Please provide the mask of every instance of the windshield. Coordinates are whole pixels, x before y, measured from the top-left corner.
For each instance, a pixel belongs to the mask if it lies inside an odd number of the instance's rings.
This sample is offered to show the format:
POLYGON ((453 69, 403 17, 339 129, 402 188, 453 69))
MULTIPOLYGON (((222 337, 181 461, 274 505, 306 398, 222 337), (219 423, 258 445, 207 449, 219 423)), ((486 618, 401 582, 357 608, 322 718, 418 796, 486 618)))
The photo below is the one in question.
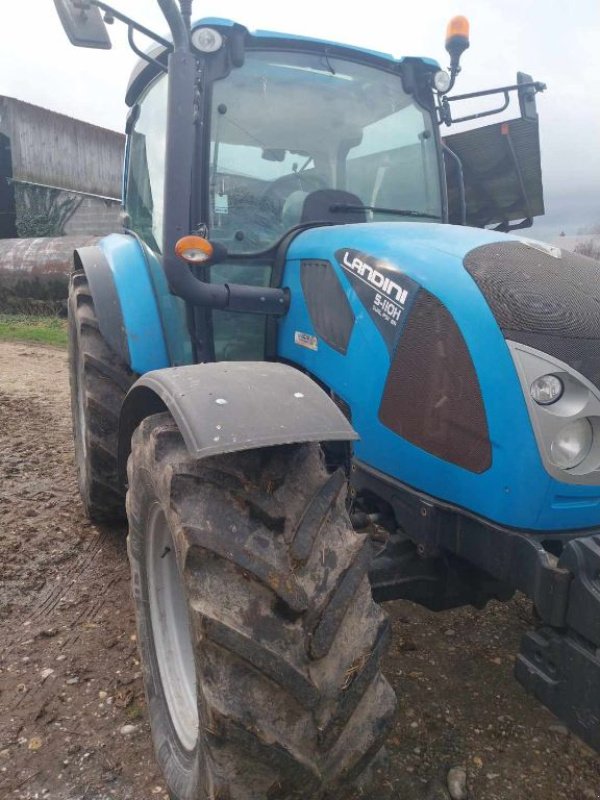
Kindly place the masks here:
POLYGON ((209 200, 210 237, 223 242, 231 252, 246 253, 269 248, 291 227, 302 222, 328 219, 333 222, 396 220, 411 216, 423 220, 442 218, 438 156, 431 115, 403 90, 400 76, 373 67, 316 54, 266 51, 248 52, 244 65, 213 85, 212 98, 209 200))

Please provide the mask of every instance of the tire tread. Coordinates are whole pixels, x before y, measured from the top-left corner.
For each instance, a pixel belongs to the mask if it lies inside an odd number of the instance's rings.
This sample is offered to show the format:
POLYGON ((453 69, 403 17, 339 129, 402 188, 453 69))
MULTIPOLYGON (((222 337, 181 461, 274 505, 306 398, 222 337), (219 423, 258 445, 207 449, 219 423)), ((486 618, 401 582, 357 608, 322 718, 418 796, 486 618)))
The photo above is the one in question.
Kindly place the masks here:
MULTIPOLYGON (((192 460, 169 413, 148 417, 135 432, 128 467, 129 481, 130 553, 135 560, 143 545, 143 509, 148 503, 148 484, 159 498, 175 540, 190 611, 193 641, 197 642, 196 663, 211 721, 204 731, 214 781, 231 800, 318 798, 336 800, 350 796, 354 783, 383 744, 395 709, 395 697, 379 666, 389 640, 388 620, 371 598, 367 572, 371 557, 369 541, 352 530, 345 506, 345 475, 326 473, 319 446, 311 444, 223 455, 197 461, 192 460), (244 776, 226 771, 233 764, 239 764, 244 776), (239 599, 239 614, 229 605, 232 597, 239 599), (270 775, 268 792, 257 788, 270 775), (210 586, 223 587, 218 597, 210 586), (253 784, 253 763, 258 775, 253 784)), ((142 598, 137 613, 141 614, 149 601, 142 598)))

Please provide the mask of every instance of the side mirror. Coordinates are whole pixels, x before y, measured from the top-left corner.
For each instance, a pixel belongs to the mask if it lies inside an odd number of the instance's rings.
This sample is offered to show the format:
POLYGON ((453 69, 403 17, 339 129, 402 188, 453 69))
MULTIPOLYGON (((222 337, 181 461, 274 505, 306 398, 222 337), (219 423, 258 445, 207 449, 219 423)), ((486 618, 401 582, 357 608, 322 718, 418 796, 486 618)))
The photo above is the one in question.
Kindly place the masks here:
POLYGON ((532 84, 534 79, 529 75, 518 71, 517 78, 519 103, 522 119, 537 120, 538 116, 536 106, 536 92, 538 91, 532 84))
POLYGON ((447 27, 445 47, 450 56, 450 72, 453 79, 460 71, 460 59, 463 52, 469 48, 469 23, 465 16, 457 16, 451 19, 447 27))
POLYGON ((76 46, 100 49, 111 49, 111 44, 102 15, 98 7, 94 6, 87 0, 54 0, 61 23, 71 43, 76 46))

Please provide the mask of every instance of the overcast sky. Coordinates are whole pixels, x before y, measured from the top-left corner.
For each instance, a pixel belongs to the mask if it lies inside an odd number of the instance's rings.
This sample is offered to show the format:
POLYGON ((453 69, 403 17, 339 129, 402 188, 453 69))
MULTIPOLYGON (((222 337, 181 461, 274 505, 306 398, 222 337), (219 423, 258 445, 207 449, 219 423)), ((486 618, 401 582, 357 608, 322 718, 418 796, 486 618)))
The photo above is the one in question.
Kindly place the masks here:
MULTIPOLYGON (((271 29, 330 39, 399 55, 424 55, 436 58, 447 67, 447 55, 443 47, 446 22, 455 14, 465 14, 471 21, 471 47, 462 58, 463 69, 456 90, 461 93, 514 82, 519 69, 548 84, 547 92, 538 96, 547 215, 545 223, 537 226, 539 232, 560 224, 573 234, 577 228, 600 220, 600 0, 463 0, 391 3, 387 0, 372 0, 363 4, 303 0, 293 3, 270 0, 194 0, 194 17, 215 16, 232 18, 252 29, 271 29)), ((123 129, 126 110, 123 100, 126 84, 136 59, 127 46, 124 27, 117 22, 111 29, 113 51, 94 51, 71 47, 64 35, 51 0, 3 0, 0 11, 0 94, 11 96, 117 130, 123 129)), ((155 0, 114 0, 114 6, 160 32, 166 30, 155 0)))

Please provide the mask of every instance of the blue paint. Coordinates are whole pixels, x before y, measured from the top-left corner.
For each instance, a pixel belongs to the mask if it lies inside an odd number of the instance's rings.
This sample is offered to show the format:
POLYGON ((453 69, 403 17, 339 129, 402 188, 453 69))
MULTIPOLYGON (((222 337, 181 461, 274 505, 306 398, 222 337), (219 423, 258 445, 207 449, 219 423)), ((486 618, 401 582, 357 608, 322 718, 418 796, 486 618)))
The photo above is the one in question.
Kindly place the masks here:
POLYGON ((543 467, 520 384, 509 349, 485 299, 463 265, 464 255, 475 247, 494 242, 506 242, 507 234, 448 225, 392 222, 318 228, 301 233, 290 246, 282 284, 291 288, 292 306, 280 325, 278 355, 308 370, 342 397, 351 406, 353 423, 361 438, 354 449, 357 459, 421 491, 505 525, 532 530, 556 530, 588 527, 600 524, 600 489, 596 486, 580 486, 562 483, 551 477, 543 467), (461 331, 471 355, 479 381, 487 417, 492 448, 492 466, 478 475, 432 455, 394 434, 378 420, 378 411, 391 359, 383 339, 336 260, 335 251, 348 247, 388 261, 438 298, 446 306, 461 331), (345 357, 320 340, 317 353, 294 344, 294 331, 316 335, 305 305, 300 282, 300 261, 304 259, 328 259, 345 287, 356 321, 345 357))
POLYGON ((192 343, 186 319, 186 313, 185 302, 171 293, 163 267, 156 254, 144 244, 142 248, 145 259, 160 317, 170 366, 179 366, 194 363, 192 343))
POLYGON ((99 245, 109 264, 120 304, 130 355, 130 368, 139 375, 151 370, 171 366, 168 355, 156 297, 145 258, 140 245, 133 236, 122 234, 112 234, 100 241, 99 245))

